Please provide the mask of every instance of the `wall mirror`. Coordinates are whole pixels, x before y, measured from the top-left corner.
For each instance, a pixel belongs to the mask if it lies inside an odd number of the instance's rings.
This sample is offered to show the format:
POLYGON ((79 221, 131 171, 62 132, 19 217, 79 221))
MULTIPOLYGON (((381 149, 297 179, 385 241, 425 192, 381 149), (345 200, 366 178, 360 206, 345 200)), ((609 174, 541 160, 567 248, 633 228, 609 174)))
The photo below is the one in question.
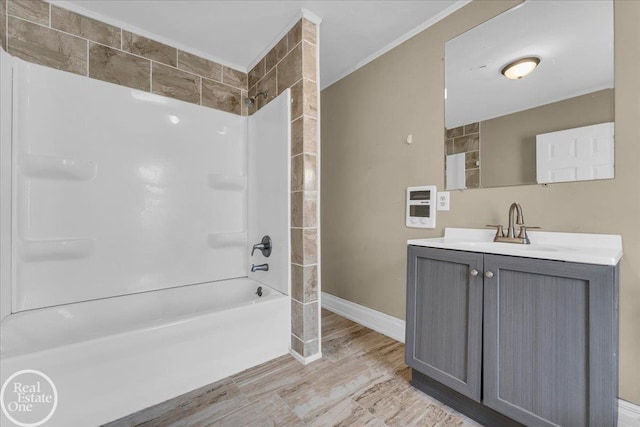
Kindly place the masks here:
POLYGON ((447 42, 445 48, 445 167, 446 189, 481 188, 614 178, 614 78, 613 1, 559 1, 527 0, 519 5, 447 42), (526 58, 538 63, 531 73, 521 78, 509 79, 503 73, 507 65, 526 58))

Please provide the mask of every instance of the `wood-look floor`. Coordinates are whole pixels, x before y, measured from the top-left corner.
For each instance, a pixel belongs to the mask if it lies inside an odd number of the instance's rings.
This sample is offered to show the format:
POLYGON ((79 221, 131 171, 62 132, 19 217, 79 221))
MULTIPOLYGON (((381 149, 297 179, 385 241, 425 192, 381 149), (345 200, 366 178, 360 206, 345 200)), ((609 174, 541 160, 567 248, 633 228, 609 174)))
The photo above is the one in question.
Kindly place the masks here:
POLYGON ((480 426, 474 422, 410 386, 410 370, 404 363, 404 345, 394 340, 328 311, 322 310, 322 346, 323 358, 304 367, 289 354, 155 406, 110 423, 108 427, 133 426, 369 426, 480 426))

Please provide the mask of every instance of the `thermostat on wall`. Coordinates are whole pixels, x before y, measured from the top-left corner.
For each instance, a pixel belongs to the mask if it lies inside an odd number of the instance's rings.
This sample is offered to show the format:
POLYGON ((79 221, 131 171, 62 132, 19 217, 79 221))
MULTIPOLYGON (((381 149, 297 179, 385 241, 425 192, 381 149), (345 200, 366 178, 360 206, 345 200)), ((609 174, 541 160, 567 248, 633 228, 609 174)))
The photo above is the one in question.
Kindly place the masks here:
POLYGON ((406 226, 414 228, 435 228, 436 222, 436 202, 437 190, 436 186, 417 186, 407 188, 406 199, 406 226))

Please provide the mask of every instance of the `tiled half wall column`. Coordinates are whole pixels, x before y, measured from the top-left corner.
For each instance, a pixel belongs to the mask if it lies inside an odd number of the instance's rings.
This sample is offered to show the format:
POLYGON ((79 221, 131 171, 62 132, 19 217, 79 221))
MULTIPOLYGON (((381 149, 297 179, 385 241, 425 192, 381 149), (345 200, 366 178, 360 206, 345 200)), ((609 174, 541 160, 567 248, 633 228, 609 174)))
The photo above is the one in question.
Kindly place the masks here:
POLYGON ((256 107, 249 110, 250 115, 255 108, 259 109, 286 89, 291 88, 291 132, 292 138, 291 167, 292 173, 291 192, 291 245, 292 273, 291 296, 292 327, 291 348, 304 358, 316 355, 320 351, 318 254, 319 236, 318 229, 319 185, 318 172, 319 135, 318 120, 318 25, 303 17, 249 73, 249 97, 268 90, 269 95, 267 99, 260 97, 256 100, 256 107))
POLYGON ((247 74, 176 48, 40 0, 0 0, 0 43, 8 53, 26 61, 157 94, 232 113, 246 115, 248 110, 242 99, 247 95, 247 74))

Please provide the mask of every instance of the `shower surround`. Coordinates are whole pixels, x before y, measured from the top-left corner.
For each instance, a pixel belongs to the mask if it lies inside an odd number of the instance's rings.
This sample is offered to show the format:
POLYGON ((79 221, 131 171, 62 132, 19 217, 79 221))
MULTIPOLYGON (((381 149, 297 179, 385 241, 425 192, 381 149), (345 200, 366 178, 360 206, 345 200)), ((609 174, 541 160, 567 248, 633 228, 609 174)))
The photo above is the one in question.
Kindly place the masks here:
POLYGON ((48 423, 53 426, 102 424, 290 352, 290 301, 290 90, 285 91, 266 108, 247 118, 25 62, 0 51, 1 100, 2 198, 0 215, 2 311, 0 357, 2 383, 12 374, 29 368, 45 372, 55 382, 61 403, 48 423), (274 241, 271 257, 250 254, 248 245, 267 233, 274 241), (270 263, 269 271, 249 273, 249 263, 270 263))
POLYGON ((254 65, 248 73, 230 68, 182 50, 40 0, 0 0, 0 44, 11 54, 27 61, 150 92, 241 115, 252 114, 286 89, 291 87, 291 168, 292 172, 291 195, 292 324, 291 347, 305 362, 320 357, 319 298, 320 285, 319 216, 319 156, 320 152, 318 62, 319 20, 313 17, 299 19, 279 40, 269 52, 254 65), (268 89, 270 95, 267 100, 259 100, 255 108, 248 109, 242 99, 268 89))

